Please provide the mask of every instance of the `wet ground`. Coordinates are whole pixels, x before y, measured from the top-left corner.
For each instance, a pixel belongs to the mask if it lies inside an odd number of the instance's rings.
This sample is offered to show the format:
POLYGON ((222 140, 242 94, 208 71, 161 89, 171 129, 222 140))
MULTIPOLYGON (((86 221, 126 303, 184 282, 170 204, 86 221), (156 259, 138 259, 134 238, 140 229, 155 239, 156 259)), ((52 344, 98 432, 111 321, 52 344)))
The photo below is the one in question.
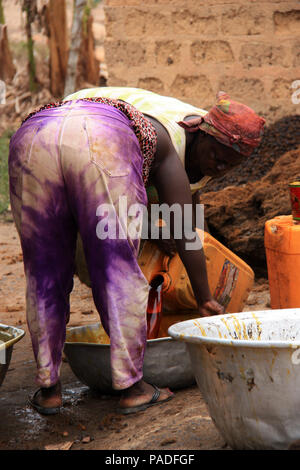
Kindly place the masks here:
MULTIPOLYGON (((19 327, 26 332, 25 337, 14 346, 12 358, 9 369, 0 390, 0 450, 47 449, 62 450, 95 449, 118 450, 214 450, 229 449, 212 422, 200 392, 196 386, 177 391, 174 399, 170 402, 153 407, 144 412, 124 417, 116 413, 118 398, 114 396, 101 396, 92 392, 75 377, 66 360, 62 365, 61 375, 64 393, 64 408, 60 415, 47 417, 37 414, 27 403, 27 398, 36 388, 34 381, 35 367, 25 316, 25 283, 21 252, 18 237, 10 215, 0 221, 0 323, 19 327)), ((91 298, 90 290, 76 279, 71 299, 71 313, 69 326, 75 326, 98 322, 98 316, 91 298)), ((267 282, 263 279, 257 281, 244 309, 259 310, 269 308, 269 294, 267 282)))

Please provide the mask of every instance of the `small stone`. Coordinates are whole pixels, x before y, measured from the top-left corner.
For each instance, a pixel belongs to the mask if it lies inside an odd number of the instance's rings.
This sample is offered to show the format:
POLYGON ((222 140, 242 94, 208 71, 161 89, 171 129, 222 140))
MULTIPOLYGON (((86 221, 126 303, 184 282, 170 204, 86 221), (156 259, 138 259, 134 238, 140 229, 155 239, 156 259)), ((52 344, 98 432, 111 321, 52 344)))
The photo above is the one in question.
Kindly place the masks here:
POLYGON ((172 444, 176 442, 176 439, 174 438, 167 438, 163 440, 160 444, 160 446, 164 446, 170 444, 172 444))

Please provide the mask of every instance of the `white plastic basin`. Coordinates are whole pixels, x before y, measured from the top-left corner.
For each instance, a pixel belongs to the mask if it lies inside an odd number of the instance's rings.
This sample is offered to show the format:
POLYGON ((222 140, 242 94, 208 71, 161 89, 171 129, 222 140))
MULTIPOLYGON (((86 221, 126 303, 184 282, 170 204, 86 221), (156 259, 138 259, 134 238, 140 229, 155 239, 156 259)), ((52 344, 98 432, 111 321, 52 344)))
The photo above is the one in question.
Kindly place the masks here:
POLYGON ((206 402, 210 414, 216 426, 228 444, 234 449, 287 449, 300 439, 300 309, 290 309, 247 312, 202 318, 190 320, 172 325, 168 331, 171 337, 186 343, 190 356, 193 370, 199 388, 206 402))

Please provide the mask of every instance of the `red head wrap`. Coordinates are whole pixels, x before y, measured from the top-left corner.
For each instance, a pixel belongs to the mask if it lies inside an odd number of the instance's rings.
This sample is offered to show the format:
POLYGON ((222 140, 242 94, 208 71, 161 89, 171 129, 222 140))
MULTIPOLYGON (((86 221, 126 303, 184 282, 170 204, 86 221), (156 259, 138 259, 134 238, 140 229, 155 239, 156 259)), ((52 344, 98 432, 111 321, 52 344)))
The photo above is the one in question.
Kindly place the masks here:
POLYGON ((250 156, 255 148, 259 145, 263 134, 263 128, 265 123, 265 119, 259 116, 250 108, 243 104, 230 99, 229 95, 224 92, 217 93, 217 103, 204 117, 200 117, 192 120, 178 122, 178 124, 189 132, 195 132, 200 129, 216 138, 221 143, 232 148, 236 151, 246 156, 250 156))

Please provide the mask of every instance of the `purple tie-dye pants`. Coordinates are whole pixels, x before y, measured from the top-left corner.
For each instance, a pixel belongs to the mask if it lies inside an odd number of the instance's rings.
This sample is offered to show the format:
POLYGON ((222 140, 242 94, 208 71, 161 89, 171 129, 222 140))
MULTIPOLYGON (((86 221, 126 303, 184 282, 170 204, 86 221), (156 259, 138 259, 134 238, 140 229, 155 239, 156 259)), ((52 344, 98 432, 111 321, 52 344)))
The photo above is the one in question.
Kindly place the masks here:
POLYGON ((147 204, 147 197, 142 178, 142 156, 138 141, 126 116, 118 110, 108 105, 78 100, 59 107, 41 111, 23 123, 11 140, 9 160, 10 193, 12 210, 22 247, 26 280, 27 320, 37 367, 37 383, 44 388, 54 385, 59 379, 69 308, 69 298, 73 285, 74 263, 77 233, 81 235, 90 276, 94 301, 104 327, 110 338, 113 387, 120 390, 129 387, 142 378, 143 361, 146 342, 146 309, 149 287, 137 261, 139 239, 132 239, 128 236, 122 239, 100 239, 96 232, 99 219, 97 210, 101 204, 110 204, 118 219, 119 213, 119 196, 126 196, 128 206, 135 203, 147 204))

